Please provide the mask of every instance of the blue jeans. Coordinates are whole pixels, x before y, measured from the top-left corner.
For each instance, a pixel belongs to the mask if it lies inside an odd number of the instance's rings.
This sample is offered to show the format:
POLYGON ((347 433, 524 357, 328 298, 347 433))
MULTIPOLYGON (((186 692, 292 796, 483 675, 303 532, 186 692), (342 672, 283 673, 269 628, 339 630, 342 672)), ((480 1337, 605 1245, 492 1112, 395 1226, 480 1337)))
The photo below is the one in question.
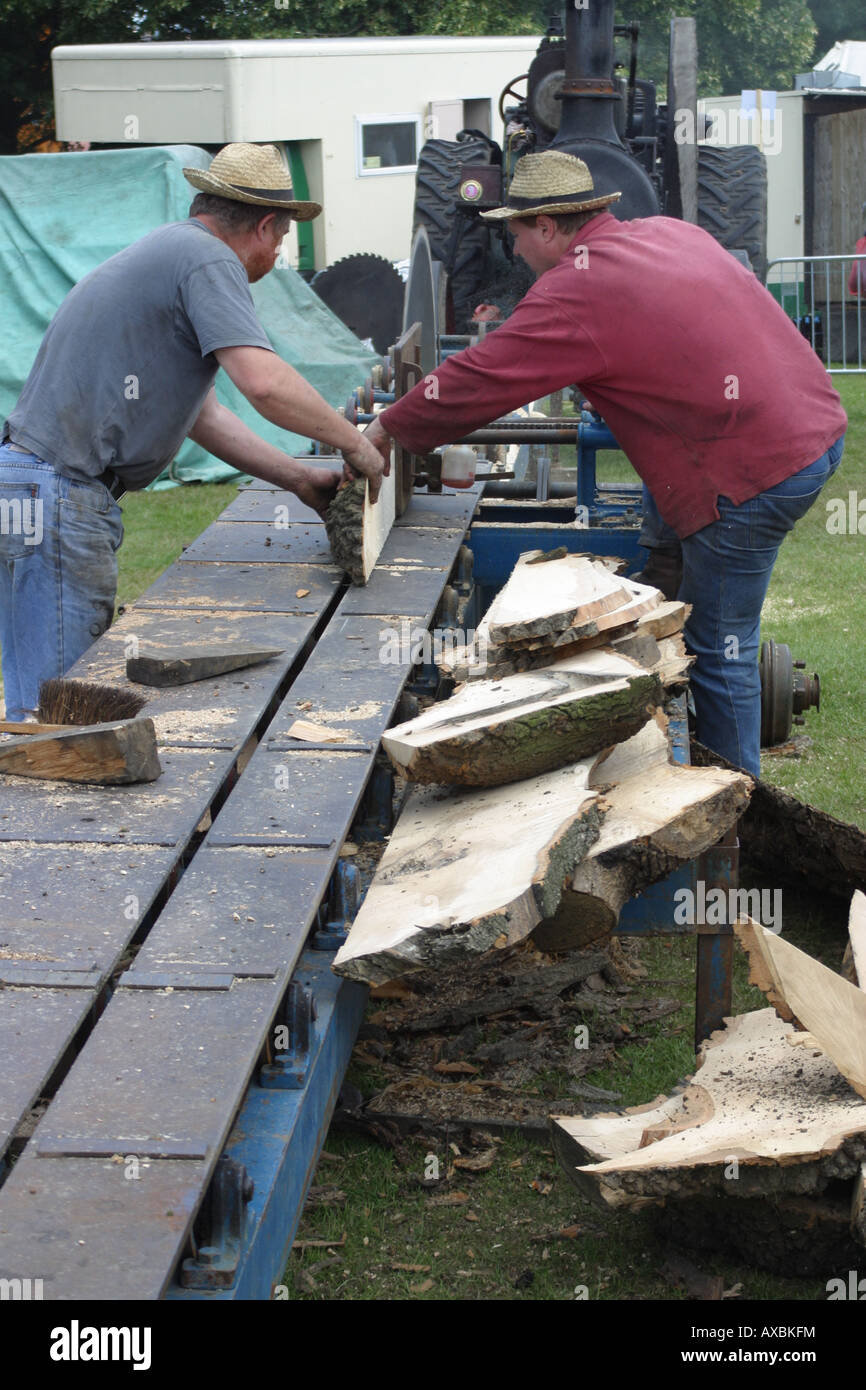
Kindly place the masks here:
POLYGON ((20 720, 37 708, 40 682, 63 674, 110 624, 113 616, 117 579, 117 551, 124 536, 120 509, 102 482, 78 481, 58 475, 51 465, 31 454, 20 453, 0 444, 0 644, 7 720, 20 720))
MULTIPOLYGON (((693 606, 684 633, 688 650, 697 657, 689 677, 695 705, 697 740, 756 777, 760 775, 761 684, 758 664, 761 610, 781 541, 813 504, 842 459, 844 434, 824 455, 785 481, 738 506, 724 496, 718 498, 719 519, 681 541, 684 573, 678 597, 693 606)), ((662 521, 651 499, 640 543, 658 546, 677 539, 674 532, 662 521)))

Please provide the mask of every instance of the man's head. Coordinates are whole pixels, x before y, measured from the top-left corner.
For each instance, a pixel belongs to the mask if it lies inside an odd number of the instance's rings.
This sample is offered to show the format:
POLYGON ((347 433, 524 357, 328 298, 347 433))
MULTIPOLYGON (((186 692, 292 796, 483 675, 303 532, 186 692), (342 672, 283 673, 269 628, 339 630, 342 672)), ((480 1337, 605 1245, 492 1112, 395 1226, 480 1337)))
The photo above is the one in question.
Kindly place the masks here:
POLYGON ((515 239, 515 250, 538 275, 556 264, 581 226, 622 195, 618 192, 599 194, 595 191, 590 171, 582 160, 557 150, 550 150, 537 154, 526 155, 516 163, 505 206, 480 215, 488 221, 508 220, 515 239))
POLYGON ((307 221, 317 216, 323 208, 315 202, 295 200, 288 172, 275 147, 239 143, 228 145, 217 154, 207 170, 184 169, 184 175, 199 191, 190 208, 190 216, 199 218, 238 255, 251 282, 259 280, 273 268, 279 253, 280 244, 292 221, 307 221))

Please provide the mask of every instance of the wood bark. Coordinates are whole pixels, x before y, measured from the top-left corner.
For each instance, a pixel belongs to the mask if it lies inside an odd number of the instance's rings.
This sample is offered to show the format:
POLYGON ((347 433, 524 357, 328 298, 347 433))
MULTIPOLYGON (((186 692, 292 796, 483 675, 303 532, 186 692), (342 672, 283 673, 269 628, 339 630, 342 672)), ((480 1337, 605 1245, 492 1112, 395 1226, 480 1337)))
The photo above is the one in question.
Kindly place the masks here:
POLYGON ((823 1050, 858 1094, 866 1099, 866 993, 772 931, 747 918, 734 924, 735 933, 750 957, 750 981, 763 991, 781 1017, 809 1031, 823 1050))
POLYGON ((586 761, 503 788, 464 791, 431 787, 415 789, 408 797, 375 876, 346 941, 334 960, 333 970, 350 978, 378 983, 439 963, 448 964, 520 941, 556 909, 564 881, 598 837, 604 813, 598 796, 588 785, 594 760, 586 761))
POLYGON ((117 785, 153 781, 161 775, 153 721, 148 718, 87 727, 71 727, 61 732, 11 740, 0 745, 0 772, 24 777, 106 785, 117 785))
POLYGON ((768 1008, 731 1019, 702 1046, 696 1077, 670 1097, 616 1114, 552 1118, 551 1127, 557 1157, 582 1193, 603 1204, 634 1209, 671 1200, 715 1195, 735 1200, 764 1195, 821 1193, 831 1179, 855 1180, 866 1155, 866 1105, 843 1080, 831 1061, 818 1051, 790 1047, 791 1027, 768 1008))
MULTIPOLYGON (((849 902, 854 890, 866 887, 866 835, 857 827, 843 822, 762 779, 755 782, 749 808, 738 829, 743 853, 750 863, 772 875, 775 881, 802 885, 813 891, 849 902)), ((693 741, 691 755, 694 765, 732 767, 725 759, 693 741)))
POLYGON ((411 780, 465 785, 492 786, 549 771, 608 747, 637 733, 663 696, 660 680, 624 656, 591 651, 538 672, 467 684, 449 699, 430 707, 415 719, 386 731, 382 743, 397 771, 411 780))
POLYGON ((392 467, 390 475, 383 479, 379 496, 375 505, 369 502, 369 486, 363 477, 340 488, 325 514, 325 525, 334 561, 350 578, 355 585, 366 585, 393 524, 396 513, 396 470, 392 467))

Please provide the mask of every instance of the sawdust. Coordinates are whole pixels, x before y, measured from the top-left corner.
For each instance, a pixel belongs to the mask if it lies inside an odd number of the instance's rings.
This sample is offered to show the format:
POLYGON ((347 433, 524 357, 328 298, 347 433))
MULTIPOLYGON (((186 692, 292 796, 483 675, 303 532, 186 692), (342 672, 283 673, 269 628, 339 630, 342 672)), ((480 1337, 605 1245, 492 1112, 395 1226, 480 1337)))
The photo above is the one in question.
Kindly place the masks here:
MULTIPOLYGON (((376 701, 366 701, 359 704, 345 707, 340 709, 322 709, 314 707, 315 718, 319 722, 351 723, 373 718, 379 715, 384 706, 384 702, 376 701)), ((344 732, 341 730, 334 730, 334 732, 344 732)))

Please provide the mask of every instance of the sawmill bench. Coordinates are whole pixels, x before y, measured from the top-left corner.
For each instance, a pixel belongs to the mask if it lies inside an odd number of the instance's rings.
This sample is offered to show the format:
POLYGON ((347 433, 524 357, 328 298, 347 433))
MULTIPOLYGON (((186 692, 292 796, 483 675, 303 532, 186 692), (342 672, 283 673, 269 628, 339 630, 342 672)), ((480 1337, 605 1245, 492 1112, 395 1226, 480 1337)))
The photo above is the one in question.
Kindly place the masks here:
MULTIPOLYGON (((329 966, 358 905, 360 883, 342 844, 390 832, 393 781, 377 750, 382 732, 394 720, 409 677, 421 692, 432 671, 381 658, 383 622, 420 629, 472 622, 508 574, 520 550, 540 543, 589 550, 591 536, 551 514, 502 521, 493 502, 469 528, 483 490, 413 496, 397 520, 367 587, 352 589, 332 563, 324 525, 293 496, 256 483, 237 499, 75 665, 71 676, 120 684, 139 642, 175 647, 242 638, 284 652, 261 666, 150 693, 145 714, 155 719, 163 775, 153 784, 107 788, 0 778, 0 1278, 42 1279, 45 1299, 267 1299, 281 1276, 365 1006, 366 988, 335 977, 329 966), (298 743, 288 731, 298 717, 349 731, 343 743, 298 743)), ((698 1011, 702 1037, 725 1010, 725 941, 713 936, 699 954, 698 1011)), ((671 880, 623 912, 622 931, 671 930, 671 880)), ((731 868, 731 851, 711 851, 699 872, 708 882, 731 868)), ((688 759, 683 711, 672 723, 677 756, 688 759)), ((694 864, 674 881, 694 883, 694 864)), ((597 536, 599 550, 610 549, 611 533, 597 536)))

